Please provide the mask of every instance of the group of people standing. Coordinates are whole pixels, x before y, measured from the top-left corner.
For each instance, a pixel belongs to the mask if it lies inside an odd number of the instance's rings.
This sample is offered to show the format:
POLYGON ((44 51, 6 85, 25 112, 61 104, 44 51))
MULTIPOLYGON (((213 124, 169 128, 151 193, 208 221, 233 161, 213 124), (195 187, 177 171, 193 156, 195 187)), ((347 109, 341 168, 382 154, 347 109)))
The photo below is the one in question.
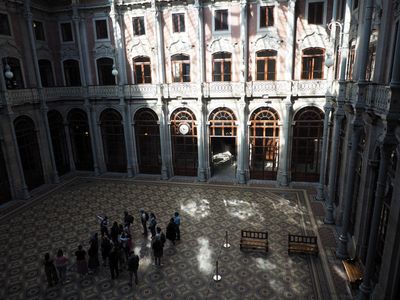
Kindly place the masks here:
MULTIPOLYGON (((134 221, 134 217, 125 210, 124 215, 123 224, 119 224, 115 221, 110 230, 108 230, 109 222, 107 216, 97 216, 100 222, 101 244, 101 253, 104 267, 108 262, 112 279, 117 278, 126 265, 130 276, 129 285, 132 286, 133 276, 135 277, 135 284, 138 284, 138 277, 137 273, 139 265, 139 256, 134 253, 132 242, 132 237, 130 228, 134 221)), ((156 266, 162 266, 161 261, 164 245, 168 238, 174 246, 176 240, 180 240, 180 225, 181 221, 179 213, 175 212, 174 216, 170 220, 166 228, 166 236, 157 224, 157 220, 154 213, 149 214, 143 209, 139 210, 141 222, 143 229, 143 235, 147 238, 149 229, 151 236, 151 245, 156 266)), ((75 252, 77 273, 83 276, 87 274, 95 274, 100 265, 99 258, 99 242, 98 235, 96 232, 90 239, 88 252, 86 252, 80 244, 75 252), (86 262, 86 255, 88 255, 88 262, 86 262)), ((63 253, 62 249, 59 249, 54 259, 51 259, 49 253, 45 253, 44 266, 49 288, 59 282, 64 283, 66 279, 67 264, 69 260, 63 253)))

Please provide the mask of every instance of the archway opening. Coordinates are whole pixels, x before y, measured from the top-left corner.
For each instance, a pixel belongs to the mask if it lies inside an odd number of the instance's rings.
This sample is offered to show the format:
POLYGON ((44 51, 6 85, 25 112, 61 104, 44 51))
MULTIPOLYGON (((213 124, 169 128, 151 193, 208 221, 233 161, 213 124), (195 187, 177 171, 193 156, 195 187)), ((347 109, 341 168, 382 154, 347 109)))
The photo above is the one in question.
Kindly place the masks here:
POLYGON ((276 180, 279 160, 279 139, 280 133, 278 112, 271 108, 262 107, 253 112, 251 117, 250 134, 250 178, 254 179, 269 180, 276 180))
POLYGON ((211 114, 209 118, 210 126, 210 166, 211 176, 225 177, 229 177, 231 178, 236 176, 236 171, 237 163, 236 165, 237 153, 237 139, 236 141, 237 131, 236 118, 232 110, 225 108, 216 108, 211 114))
POLYGON ((158 122, 158 118, 155 112, 147 108, 141 108, 135 114, 135 131, 137 155, 139 170, 140 173, 155 174, 160 174, 162 161, 161 160, 160 137, 160 131, 158 122))
POLYGON ((65 174, 70 171, 69 158, 68 149, 66 141, 66 137, 62 115, 57 111, 53 110, 48 112, 48 119, 51 137, 55 161, 58 174, 61 175, 65 174))
POLYGON ((181 108, 176 110, 175 110, 171 116, 171 135, 172 143, 173 163, 174 175, 191 176, 197 176, 198 156, 197 133, 196 119, 195 116, 191 110, 186 108, 181 108))

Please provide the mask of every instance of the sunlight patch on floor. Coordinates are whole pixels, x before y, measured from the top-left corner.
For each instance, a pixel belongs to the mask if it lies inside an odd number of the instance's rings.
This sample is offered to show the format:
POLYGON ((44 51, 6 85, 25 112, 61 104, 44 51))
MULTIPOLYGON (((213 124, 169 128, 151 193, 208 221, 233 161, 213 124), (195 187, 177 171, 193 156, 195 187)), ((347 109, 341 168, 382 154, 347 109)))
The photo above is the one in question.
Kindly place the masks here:
POLYGON ((210 248, 208 239, 202 237, 197 239, 199 245, 197 259, 199 267, 199 271, 205 274, 211 274, 213 269, 213 265, 211 259, 212 250, 210 248))
POLYGON ((202 219, 208 216, 210 212, 210 208, 209 201, 206 199, 199 199, 197 200, 189 200, 183 203, 181 203, 181 207, 180 210, 188 214, 195 219, 198 220, 202 219))
POLYGON ((266 270, 273 270, 277 268, 276 264, 271 263, 271 262, 266 259, 260 258, 253 258, 254 262, 255 260, 256 265, 259 269, 266 270))
POLYGON ((257 216, 260 222, 261 222, 265 220, 264 216, 260 213, 260 209, 256 203, 251 203, 247 201, 235 199, 223 199, 224 204, 227 212, 231 216, 239 218, 241 220, 245 220, 253 216, 257 216))

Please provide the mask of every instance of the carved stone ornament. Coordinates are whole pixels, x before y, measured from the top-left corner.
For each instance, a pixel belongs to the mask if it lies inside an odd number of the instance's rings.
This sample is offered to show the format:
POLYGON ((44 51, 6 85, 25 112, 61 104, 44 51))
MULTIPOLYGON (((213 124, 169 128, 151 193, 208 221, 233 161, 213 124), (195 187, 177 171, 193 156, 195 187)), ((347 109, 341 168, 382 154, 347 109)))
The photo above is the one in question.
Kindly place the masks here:
POLYGON ((137 39, 130 48, 129 50, 129 54, 131 59, 138 56, 151 56, 151 48, 147 40, 145 41, 141 40, 143 39, 137 39))
POLYGON ((272 33, 268 32, 267 33, 257 39, 255 42, 254 50, 257 52, 257 51, 266 49, 270 49, 278 51, 279 50, 281 41, 279 39, 277 35, 271 32, 272 33))
POLYGON ((0 38, 0 57, 14 57, 21 58, 21 54, 18 48, 15 44, 14 41, 6 40, 1 40, 0 38))
POLYGON ((114 48, 109 44, 108 44, 103 43, 96 46, 93 51, 94 52, 94 56, 96 59, 102 57, 114 57, 114 48))
POLYGON ((192 47, 188 42, 181 39, 177 39, 179 40, 172 42, 168 48, 171 54, 172 53, 189 53, 192 48, 192 47))
POLYGON ((79 53, 77 49, 73 48, 68 46, 61 49, 60 54, 61 60, 71 59, 75 59, 75 60, 79 59, 79 53))
POLYGON ((329 40, 327 35, 325 34, 318 33, 314 31, 314 32, 311 33, 306 35, 301 39, 298 42, 299 45, 301 50, 312 47, 320 47, 325 48, 329 44, 329 40))
POLYGON ((217 37, 219 38, 215 38, 208 46, 208 51, 212 52, 210 53, 223 52, 233 52, 234 50, 234 45, 233 47, 232 42, 230 39, 223 37, 217 37))

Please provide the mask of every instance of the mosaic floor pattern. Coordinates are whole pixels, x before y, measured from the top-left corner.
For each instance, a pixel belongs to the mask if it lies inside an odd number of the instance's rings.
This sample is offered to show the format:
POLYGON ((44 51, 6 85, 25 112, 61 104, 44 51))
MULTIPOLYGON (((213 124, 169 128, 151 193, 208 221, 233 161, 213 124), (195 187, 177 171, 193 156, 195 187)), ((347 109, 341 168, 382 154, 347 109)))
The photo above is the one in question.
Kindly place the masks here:
POLYGON ((287 256, 287 233, 299 234, 312 233, 310 217, 305 193, 301 190, 282 190, 253 187, 225 186, 164 182, 131 181, 119 179, 75 178, 54 191, 48 193, 0 221, 0 299, 200 299, 327 299, 321 271, 321 258, 302 255, 287 256), (108 267, 101 267, 99 273, 81 278, 75 273, 74 254, 78 244, 82 244, 87 251, 89 236, 100 229, 96 214, 105 214, 113 221, 121 222, 125 208, 135 217, 133 232, 134 248, 140 253, 139 284, 131 288, 128 284, 128 274, 125 270, 118 279, 112 281, 108 267), (175 247, 166 242, 162 268, 153 266, 149 240, 142 236, 139 221, 139 208, 154 212, 163 231, 174 211, 180 211, 182 219, 181 232, 182 239, 175 247), (71 258, 67 275, 69 283, 48 288, 42 261, 43 253, 50 252, 53 256, 60 247, 71 258), (243 252, 239 250, 240 229, 269 231, 269 254, 257 252, 243 252), (217 259, 222 279, 219 283, 212 280, 217 259), (229 234, 230 249, 222 247, 226 230, 229 234))

